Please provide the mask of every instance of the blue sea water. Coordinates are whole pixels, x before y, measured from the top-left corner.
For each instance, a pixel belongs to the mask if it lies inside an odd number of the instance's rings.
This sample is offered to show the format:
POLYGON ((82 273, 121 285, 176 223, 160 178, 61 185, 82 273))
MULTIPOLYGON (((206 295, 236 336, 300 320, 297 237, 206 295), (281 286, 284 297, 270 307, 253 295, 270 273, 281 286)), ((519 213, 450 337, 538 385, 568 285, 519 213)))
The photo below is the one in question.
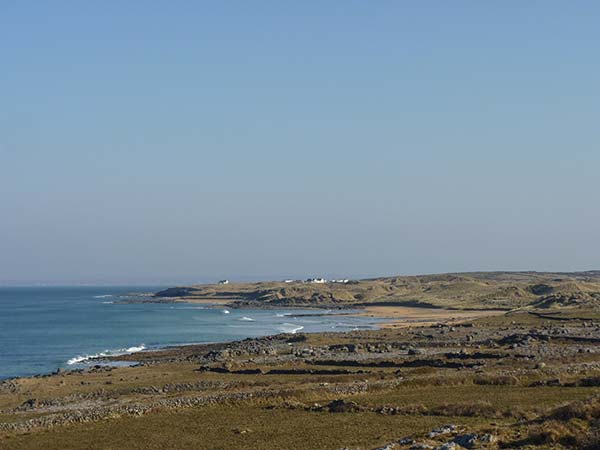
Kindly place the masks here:
POLYGON ((347 331, 357 328, 375 328, 380 320, 366 317, 330 314, 302 316, 297 315, 320 313, 324 311, 288 309, 272 310, 230 309, 194 304, 149 304, 120 303, 120 295, 133 291, 149 292, 158 291, 160 287, 121 287, 36 287, 0 288, 0 379, 48 373, 59 368, 78 368, 86 365, 90 356, 128 353, 190 343, 222 342, 285 332, 347 331))

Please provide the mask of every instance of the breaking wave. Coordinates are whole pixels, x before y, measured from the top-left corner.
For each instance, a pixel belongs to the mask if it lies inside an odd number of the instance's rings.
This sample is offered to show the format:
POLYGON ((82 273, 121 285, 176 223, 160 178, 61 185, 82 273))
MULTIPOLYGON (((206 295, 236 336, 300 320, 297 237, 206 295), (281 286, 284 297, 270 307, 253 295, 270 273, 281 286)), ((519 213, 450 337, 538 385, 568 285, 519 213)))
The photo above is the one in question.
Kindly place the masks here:
POLYGON ((105 295, 97 295, 92 298, 96 298, 99 299, 102 298, 106 298, 113 297, 113 295, 107 294, 105 295))
POLYGON ((105 357, 118 356, 135 353, 146 349, 146 347, 143 343, 138 346, 133 346, 131 347, 112 350, 105 350, 105 351, 90 355, 79 355, 68 360, 67 363, 69 365, 81 364, 91 359, 105 357))
POLYGON ((244 317, 239 318, 238 320, 243 321, 253 321, 255 320, 249 317, 244 316, 244 317))
POLYGON ((299 326, 295 324, 285 323, 278 327, 279 331, 283 333, 289 333, 294 334, 303 329, 304 329, 304 326, 299 326))

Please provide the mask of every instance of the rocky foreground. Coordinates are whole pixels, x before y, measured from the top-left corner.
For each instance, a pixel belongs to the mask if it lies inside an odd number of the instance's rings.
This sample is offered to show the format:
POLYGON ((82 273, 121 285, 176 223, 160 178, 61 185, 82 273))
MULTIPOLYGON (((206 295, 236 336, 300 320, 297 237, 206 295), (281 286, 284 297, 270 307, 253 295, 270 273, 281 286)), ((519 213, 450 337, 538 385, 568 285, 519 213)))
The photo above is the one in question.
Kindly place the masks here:
POLYGON ((99 365, 84 371, 61 372, 48 376, 9 380, 0 384, 0 449, 106 449, 110 448, 145 449, 159 448, 232 449, 377 449, 545 448, 600 449, 600 314, 596 309, 566 308, 558 310, 517 311, 458 323, 441 321, 432 325, 345 333, 287 334, 223 344, 197 345, 120 357, 114 359, 138 361, 138 366, 113 368, 99 365))

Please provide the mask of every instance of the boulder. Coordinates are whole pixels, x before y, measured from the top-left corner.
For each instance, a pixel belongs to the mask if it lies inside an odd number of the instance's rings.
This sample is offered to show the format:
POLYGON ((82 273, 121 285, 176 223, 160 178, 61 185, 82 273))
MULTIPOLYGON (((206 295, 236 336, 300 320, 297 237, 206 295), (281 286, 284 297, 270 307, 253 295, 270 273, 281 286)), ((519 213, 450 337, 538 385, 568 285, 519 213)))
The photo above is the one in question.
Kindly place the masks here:
POLYGON ((331 402, 327 405, 328 411, 334 413, 355 412, 361 410, 360 406, 356 403, 352 401, 348 402, 343 400, 335 400, 331 402))
POLYGON ((476 448, 480 443, 490 444, 496 441, 496 437, 494 435, 488 434, 479 435, 475 433, 471 433, 469 434, 459 435, 454 438, 453 442, 459 445, 468 449, 476 448))
POLYGON ((449 434, 456 431, 457 429, 456 425, 452 424, 448 424, 434 429, 430 432, 428 433, 428 437, 431 438, 441 435, 445 434, 449 434))

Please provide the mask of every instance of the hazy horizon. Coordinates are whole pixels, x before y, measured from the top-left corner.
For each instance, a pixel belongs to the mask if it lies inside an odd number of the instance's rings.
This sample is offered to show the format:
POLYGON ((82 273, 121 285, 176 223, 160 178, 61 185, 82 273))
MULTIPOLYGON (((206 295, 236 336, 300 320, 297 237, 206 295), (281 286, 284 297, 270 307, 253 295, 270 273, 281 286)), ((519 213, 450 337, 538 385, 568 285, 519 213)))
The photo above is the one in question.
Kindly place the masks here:
POLYGON ((289 279, 301 281, 311 278, 323 277, 328 280, 344 279, 359 280, 400 276, 419 276, 452 274, 491 273, 497 272, 516 273, 572 273, 599 272, 600 269, 592 269, 566 271, 558 270, 549 271, 541 270, 479 270, 452 272, 408 273, 386 273, 355 275, 306 274, 294 275, 270 275, 240 276, 192 278, 162 278, 142 280, 133 280, 129 282, 113 282, 109 280, 81 281, 52 281, 47 282, 25 281, 10 283, 0 283, 0 287, 104 287, 145 287, 167 287, 179 285, 208 284, 214 284, 225 278, 232 283, 238 283, 269 281, 281 281, 289 279))
POLYGON ((556 2, 485 4, 466 2, 424 4, 349 2, 342 4, 282 2, 183 3, 159 1, 144 5, 112 3, 90 4, 3 2, 0 11, 0 284, 169 284, 229 278, 251 280, 317 276, 359 278, 390 275, 506 270, 578 271, 600 269, 600 203, 597 199, 600 162, 599 94, 600 61, 595 56, 599 33, 600 5, 556 2))
MULTIPOLYGON (((216 284, 222 277, 203 278, 191 279, 178 278, 157 280, 137 281, 116 283, 108 281, 51 282, 33 282, 0 283, 0 287, 4 288, 37 287, 133 287, 166 287, 201 284, 216 284)), ((382 278, 398 276, 446 275, 447 274, 466 275, 477 272, 491 273, 495 272, 524 273, 532 272, 537 273, 569 273, 598 272, 600 269, 587 269, 582 271, 576 270, 567 272, 563 271, 522 270, 514 271, 495 270, 455 272, 415 273, 378 274, 378 275, 350 276, 346 277, 351 280, 361 280, 373 278, 382 278)), ((281 281, 289 279, 303 281, 309 278, 324 276, 325 279, 332 280, 344 278, 339 276, 325 276, 321 274, 292 277, 278 276, 244 276, 238 277, 234 276, 226 279, 232 283, 250 283, 264 281, 281 281)))

